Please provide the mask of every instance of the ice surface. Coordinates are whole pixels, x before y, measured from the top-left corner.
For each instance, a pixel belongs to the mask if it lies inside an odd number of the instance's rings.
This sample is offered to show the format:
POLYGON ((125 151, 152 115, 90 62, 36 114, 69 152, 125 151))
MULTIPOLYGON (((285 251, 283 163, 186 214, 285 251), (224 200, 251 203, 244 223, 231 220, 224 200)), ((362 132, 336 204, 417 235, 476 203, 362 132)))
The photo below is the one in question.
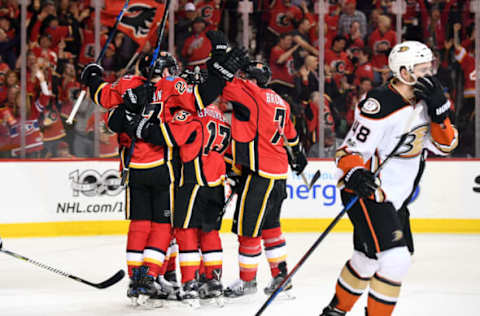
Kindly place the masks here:
MULTIPOLYGON (((258 275, 259 291, 248 303, 227 303, 224 308, 209 306, 195 310, 174 306, 153 310, 146 310, 130 306, 125 294, 128 282, 126 278, 119 283, 105 290, 99 290, 60 276, 4 254, 0 254, 0 316, 57 316, 85 316, 110 315, 115 316, 132 315, 141 316, 160 315, 183 316, 189 315, 230 316, 254 315, 266 299, 262 289, 270 279, 266 258, 262 260, 258 275)), ((412 266, 402 288, 400 300, 394 312, 394 316, 423 316, 480 315, 480 235, 460 235, 416 234, 416 251, 412 266)), ((64 271, 77 275, 93 282, 103 281, 125 266, 125 236, 96 236, 92 237, 79 237, 4 239, 5 248, 64 271)), ((293 278, 295 300, 276 299, 263 314, 275 316, 288 315, 300 316, 307 315, 318 315, 332 297, 337 276, 352 250, 351 234, 333 233, 328 236, 293 278)), ((286 233, 289 258, 289 268, 293 267, 319 235, 311 233, 286 233)), ((224 249, 224 284, 228 284, 238 276, 236 237, 230 234, 222 234, 224 249)), ((362 316, 366 299, 365 294, 349 315, 362 316)))

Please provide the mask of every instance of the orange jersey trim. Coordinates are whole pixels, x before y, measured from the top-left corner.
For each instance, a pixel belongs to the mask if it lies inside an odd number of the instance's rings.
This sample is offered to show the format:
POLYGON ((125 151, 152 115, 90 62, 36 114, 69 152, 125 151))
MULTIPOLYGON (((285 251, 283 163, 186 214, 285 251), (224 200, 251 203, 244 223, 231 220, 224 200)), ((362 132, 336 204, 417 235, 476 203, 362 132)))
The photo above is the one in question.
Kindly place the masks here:
POLYGON ((451 144, 455 136, 454 134, 455 134, 449 118, 447 118, 444 122, 444 127, 442 127, 442 124, 431 122, 431 134, 434 141, 438 143, 443 145, 447 145, 447 146, 451 144))

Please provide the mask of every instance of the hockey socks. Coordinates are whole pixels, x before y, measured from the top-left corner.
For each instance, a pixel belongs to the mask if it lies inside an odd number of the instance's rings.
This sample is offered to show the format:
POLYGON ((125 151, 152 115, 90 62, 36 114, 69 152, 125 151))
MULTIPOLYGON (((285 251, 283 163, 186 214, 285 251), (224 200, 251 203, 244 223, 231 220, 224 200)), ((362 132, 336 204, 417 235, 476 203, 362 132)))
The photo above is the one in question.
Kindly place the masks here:
POLYGON ((151 228, 151 222, 146 220, 132 220, 129 225, 129 228, 127 240, 127 248, 126 253, 128 270, 128 274, 130 278, 133 276, 133 268, 141 266, 143 263, 143 252, 146 245, 151 228))
POLYGON ((186 228, 188 229, 176 228, 175 234, 179 249, 179 257, 180 267, 182 278, 182 284, 195 279, 197 274, 199 270, 200 262, 200 254, 198 250, 198 229, 194 228, 186 228))
POLYGON ((171 237, 171 224, 158 223, 152 222, 151 230, 149 236, 147 244, 144 250, 143 257, 144 265, 148 267, 148 274, 154 277, 158 276, 164 261, 165 257, 171 237))
MULTIPOLYGON (((359 275, 352 267, 349 260, 347 261, 337 281, 336 288, 336 292, 334 300, 336 299, 335 306, 330 306, 339 310, 347 312, 351 310, 355 303, 362 294, 368 285, 370 278, 364 278, 359 275)), ((378 314, 373 314, 376 316, 378 314)))
POLYGON ((286 242, 284 238, 280 227, 269 229, 263 229, 262 234, 263 244, 268 262, 270 266, 272 277, 276 277, 280 271, 278 267, 279 263, 286 262, 287 255, 286 252, 286 242))
POLYGON ((392 314, 400 293, 401 283, 391 281, 381 277, 376 273, 371 280, 370 285, 367 308, 368 311, 368 315, 381 316, 388 316, 392 314))
POLYGON ((169 272, 174 271, 176 271, 176 259, 178 255, 178 246, 175 239, 173 238, 170 243, 164 262, 159 273, 159 275, 164 275, 169 272))
POLYGON ((239 244, 239 257, 240 275, 240 279, 244 281, 251 281, 255 279, 262 250, 261 245, 261 237, 256 237, 238 236, 239 244))
POLYGON ((213 273, 214 269, 218 271, 215 273, 221 273, 222 269, 223 256, 221 240, 220 239, 218 230, 214 230, 207 232, 199 231, 200 246, 202 254, 205 271, 205 275, 207 280, 214 278, 213 273))

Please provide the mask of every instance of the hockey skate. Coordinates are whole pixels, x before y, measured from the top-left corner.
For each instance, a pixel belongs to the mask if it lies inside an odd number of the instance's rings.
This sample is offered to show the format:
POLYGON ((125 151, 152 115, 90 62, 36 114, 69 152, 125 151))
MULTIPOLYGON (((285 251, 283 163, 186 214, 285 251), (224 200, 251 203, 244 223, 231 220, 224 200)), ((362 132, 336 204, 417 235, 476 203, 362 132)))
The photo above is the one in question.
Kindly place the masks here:
POLYGON ((166 299, 169 300, 173 300, 175 301, 180 300, 180 286, 177 281, 176 272, 174 271, 169 271, 162 276, 158 276, 157 281, 161 286, 162 290, 166 295, 166 299))
MULTIPOLYGON (((272 279, 267 287, 264 288, 264 293, 267 295, 271 295, 283 281, 286 278, 287 274, 286 264, 285 262, 281 262, 278 267, 280 271, 279 274, 272 279)), ((294 297, 291 290, 292 288, 292 283, 290 278, 284 285, 282 291, 280 292, 284 298, 291 299, 295 299, 295 295, 294 297)))
POLYGON ((139 280, 142 278, 145 272, 145 268, 144 270, 142 266, 137 268, 133 268, 132 270, 133 274, 131 278, 130 279, 129 285, 127 291, 127 297, 130 298, 131 302, 134 306, 138 305, 138 288, 137 290, 139 280))
POLYGON ((144 275, 138 282, 137 286, 138 296, 137 303, 142 306, 149 308, 157 308, 163 306, 163 301, 168 295, 162 291, 162 287, 156 282, 154 277, 149 275, 144 275))
POLYGON ((248 301, 257 291, 257 283, 255 279, 250 281, 246 281, 239 279, 225 289, 223 293, 226 298, 231 299, 236 301, 241 300, 248 301))
POLYGON ((320 315, 321 316, 345 316, 347 312, 341 311, 333 307, 329 306, 327 306, 320 315))
POLYGON ((179 296, 182 302, 183 303, 191 307, 192 308, 196 308, 200 307, 200 302, 198 288, 198 281, 194 279, 187 282, 183 284, 182 288, 179 294, 179 296))
POLYGON ((201 304, 207 305, 214 304, 220 307, 224 307, 224 302, 222 294, 223 294, 223 288, 222 284, 220 280, 221 276, 221 270, 213 270, 213 278, 208 280, 208 279, 203 280, 200 284, 199 289, 199 296, 201 300, 201 304))

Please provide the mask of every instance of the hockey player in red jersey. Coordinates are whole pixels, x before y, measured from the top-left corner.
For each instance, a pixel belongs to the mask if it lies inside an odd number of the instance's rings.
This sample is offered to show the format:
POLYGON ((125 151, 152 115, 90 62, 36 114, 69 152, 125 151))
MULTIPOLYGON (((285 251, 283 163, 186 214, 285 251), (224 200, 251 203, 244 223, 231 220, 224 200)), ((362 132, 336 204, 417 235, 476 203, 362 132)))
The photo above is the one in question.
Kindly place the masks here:
MULTIPOLYGON (((233 78, 233 73, 243 65, 241 61, 245 53, 240 49, 234 49, 227 54, 227 43, 221 32, 211 32, 208 36, 212 42, 212 57, 209 63, 209 79, 202 84, 196 85, 193 89, 189 89, 184 79, 172 76, 176 72, 177 66, 173 56, 165 52, 161 52, 153 67, 154 77, 153 84, 143 84, 149 71, 146 67, 144 76, 125 76, 118 83, 108 84, 101 80, 102 68, 98 65, 89 63, 82 73, 82 81, 89 85, 92 98, 95 102, 106 108, 113 109, 109 119, 109 127, 117 133, 123 133, 130 120, 142 111, 142 125, 152 119, 164 122, 171 120, 174 109, 182 108, 193 112, 204 107, 204 102, 208 104, 221 93, 226 78, 233 78)), ((160 146, 145 142, 140 139, 135 145, 129 166, 131 170, 127 191, 127 214, 131 220, 127 250, 127 260, 132 281, 127 295, 135 298, 138 294, 152 298, 158 298, 158 286, 154 281, 160 270, 170 238, 170 214, 173 210, 173 198, 176 163, 172 159, 174 155, 172 147, 160 146), (151 247, 150 242, 156 244, 151 247)), ((126 151, 124 147, 121 157, 123 165, 126 151)))
POLYGON ((150 122, 144 125, 140 124, 142 117, 138 116, 132 121, 130 132, 138 138, 160 146, 179 147, 180 155, 183 164, 179 187, 175 200, 175 210, 173 214, 173 222, 176 237, 179 247, 179 258, 183 288, 181 297, 192 304, 199 299, 219 297, 224 292, 220 280, 222 272, 222 246, 218 231, 221 223, 221 214, 224 204, 224 183, 226 171, 224 159, 224 154, 230 143, 230 127, 224 116, 215 105, 210 105, 197 113, 193 113, 182 110, 176 112, 168 123, 150 122), (206 280, 199 284, 199 272, 201 258, 204 264, 206 280), (198 250, 200 244, 202 259, 198 250))
MULTIPOLYGON (((240 165, 242 173, 239 184, 238 197, 233 223, 232 231, 237 234, 239 242, 239 256, 240 278, 224 291, 226 297, 237 297, 256 292, 256 273, 262 250, 260 242, 263 238, 266 255, 269 262, 273 279, 270 285, 265 289, 265 293, 272 293, 274 288, 283 280, 287 273, 285 241, 280 228, 280 212, 282 203, 286 196, 286 181, 288 169, 288 158, 284 146, 292 146, 296 156, 296 161, 292 162, 293 170, 300 174, 308 162, 299 147, 299 139, 290 118, 290 105, 272 90, 265 88, 271 76, 270 68, 262 62, 251 62, 245 70, 246 79, 235 78, 231 83, 227 83, 222 95, 227 100, 231 102, 233 107, 232 124, 232 139, 233 165, 240 165), (284 144, 283 132, 288 140, 288 144, 284 144)), ((291 289, 291 283, 285 289, 291 289)))
POLYGON ((440 155, 448 155, 458 145, 458 133, 449 120, 450 103, 444 95, 443 88, 437 78, 433 77, 432 52, 427 46, 419 42, 407 41, 394 46, 389 56, 389 66, 395 78, 385 85, 370 91, 365 99, 355 107, 355 120, 341 147, 337 150, 336 159, 340 186, 344 185, 341 193, 344 206, 356 195, 360 198, 347 213, 354 227, 354 252, 343 268, 336 284, 335 294, 331 302, 323 311, 322 316, 342 316, 351 310, 356 301, 369 286, 366 316, 390 316, 398 300, 401 286, 410 265, 410 257, 413 252, 413 242, 409 221, 409 213, 407 206, 423 172, 426 149, 440 155), (408 134, 405 141, 384 166, 377 180, 374 174, 377 168, 391 153, 406 130, 408 134))

